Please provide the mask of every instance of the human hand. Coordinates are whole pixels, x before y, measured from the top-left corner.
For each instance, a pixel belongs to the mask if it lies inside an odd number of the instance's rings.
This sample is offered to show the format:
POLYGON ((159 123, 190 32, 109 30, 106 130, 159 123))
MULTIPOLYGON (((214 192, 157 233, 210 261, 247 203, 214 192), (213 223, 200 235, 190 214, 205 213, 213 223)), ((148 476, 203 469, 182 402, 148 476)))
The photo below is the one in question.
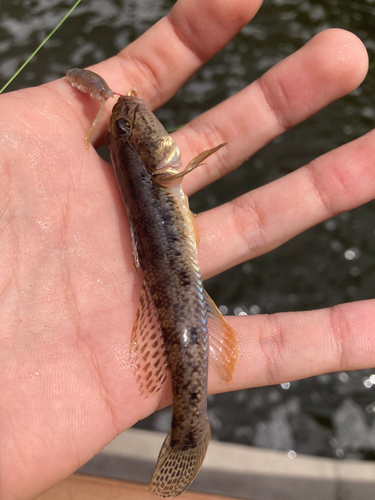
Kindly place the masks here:
MULTIPOLYGON (((43 86, 1 96, 1 174, 0 219, 2 250, 0 260, 1 317, 0 352, 1 381, 0 390, 0 499, 32 498, 76 470, 119 433, 158 408, 172 402, 169 385, 151 400, 140 397, 129 358, 129 345, 142 279, 141 272, 134 272, 126 216, 111 166, 99 158, 93 147, 87 152, 82 140, 98 108, 63 79, 43 86)), ((270 140, 358 86, 369 67, 366 52, 360 41, 350 33, 332 30, 319 34, 302 49, 270 70, 258 81, 173 134, 186 163, 198 153, 226 141, 229 145, 184 180, 184 191, 189 195, 235 168, 270 140)), ((293 173, 214 210, 201 214, 196 220, 200 231, 199 258, 203 279, 239 263, 268 251, 318 222, 374 198, 374 150, 371 133, 320 158, 293 173)), ((372 301, 347 304, 320 311, 227 318, 239 336, 239 363, 233 382, 225 384, 210 372, 209 391, 214 392, 287 381, 329 371, 363 368, 374 366, 375 350, 372 332, 374 309, 372 301)), ((125 93, 133 87, 154 109, 166 102, 201 65, 228 42, 254 16, 260 1, 236 0, 229 9, 211 1, 179 0, 170 14, 119 55, 91 68, 105 78, 112 89, 125 93)), ((95 146, 102 144, 113 100, 108 101, 95 146)))

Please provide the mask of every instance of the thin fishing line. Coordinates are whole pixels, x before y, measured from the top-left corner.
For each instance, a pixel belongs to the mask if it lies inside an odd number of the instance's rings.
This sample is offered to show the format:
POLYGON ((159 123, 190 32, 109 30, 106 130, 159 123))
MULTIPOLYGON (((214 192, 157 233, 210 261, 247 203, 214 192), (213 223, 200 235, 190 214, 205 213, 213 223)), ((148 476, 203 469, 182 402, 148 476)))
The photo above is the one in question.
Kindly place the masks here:
POLYGON ((3 87, 0 91, 0 95, 8 86, 18 75, 30 61, 37 53, 49 39, 57 30, 74 10, 78 5, 81 1, 82 0, 77 0, 76 2, 64 17, 59 23, 41 43, 37 48, 23 64, 3 87))

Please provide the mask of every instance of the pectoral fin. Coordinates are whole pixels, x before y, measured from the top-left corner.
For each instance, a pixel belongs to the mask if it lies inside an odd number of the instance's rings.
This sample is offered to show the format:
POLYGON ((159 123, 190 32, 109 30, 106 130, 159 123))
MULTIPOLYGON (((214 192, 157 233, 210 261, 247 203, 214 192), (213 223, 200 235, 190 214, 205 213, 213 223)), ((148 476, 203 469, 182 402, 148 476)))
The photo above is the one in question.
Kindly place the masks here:
POLYGON ((228 382, 232 380, 236 368, 238 355, 238 340, 236 334, 227 323, 212 299, 205 290, 205 296, 208 315, 208 324, 209 340, 210 358, 216 370, 222 379, 228 382))
POLYGON ((161 328, 147 283, 144 280, 141 292, 135 321, 131 339, 131 356, 139 387, 141 394, 146 397, 152 396, 160 390, 167 376, 168 371, 161 328))
POLYGON ((173 183, 178 182, 187 174, 199 166, 203 164, 202 162, 211 155, 227 144, 228 143, 223 143, 213 148, 205 151, 204 151, 191 160, 184 170, 180 172, 175 173, 171 173, 167 171, 161 172, 155 172, 153 175, 156 182, 161 185, 167 185, 173 183))

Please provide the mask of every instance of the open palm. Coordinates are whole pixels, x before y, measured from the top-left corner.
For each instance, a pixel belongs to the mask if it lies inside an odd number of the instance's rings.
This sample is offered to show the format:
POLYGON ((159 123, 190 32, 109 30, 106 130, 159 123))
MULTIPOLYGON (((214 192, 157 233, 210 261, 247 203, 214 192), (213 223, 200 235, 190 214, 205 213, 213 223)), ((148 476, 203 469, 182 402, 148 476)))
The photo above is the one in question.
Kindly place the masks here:
MULTIPOLYGON (((0 96, 0 232, 1 238, 0 267, 0 499, 32 498, 76 470, 123 430, 172 400, 169 385, 154 398, 145 399, 140 396, 129 358, 130 337, 143 275, 133 269, 128 225, 111 166, 102 160, 92 146, 86 152, 82 139, 99 106, 61 80, 39 87, 0 96)), ((365 48, 354 35, 337 29, 320 33, 305 46, 235 96, 191 122, 174 135, 186 162, 202 151, 225 141, 229 145, 184 180, 184 190, 188 195, 234 169, 270 140, 358 86, 366 74, 368 63, 365 48)), ((373 132, 320 158, 285 177, 197 217, 200 233, 199 258, 203 279, 270 250, 318 222, 371 200, 375 194, 375 143, 373 132)), ((287 381, 329 371, 365 368, 375 365, 374 301, 365 301, 319 311, 247 317, 227 318, 239 337, 239 364, 233 381, 227 385, 210 372, 209 391, 214 392, 287 381)), ((126 93, 133 87, 155 109, 167 101, 202 64, 220 49, 254 16, 261 0, 234 0, 229 7, 210 0, 179 0, 170 14, 119 55, 93 67, 116 91, 126 93)), ((108 101, 95 146, 102 144, 113 100, 108 101)))

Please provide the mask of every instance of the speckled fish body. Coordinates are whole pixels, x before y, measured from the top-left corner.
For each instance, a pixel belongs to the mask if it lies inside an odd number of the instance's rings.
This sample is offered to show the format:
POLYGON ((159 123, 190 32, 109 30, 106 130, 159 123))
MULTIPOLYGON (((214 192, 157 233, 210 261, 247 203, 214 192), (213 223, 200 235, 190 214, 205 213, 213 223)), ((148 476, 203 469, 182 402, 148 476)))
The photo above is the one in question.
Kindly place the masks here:
MULTIPOLYGON (((210 428, 207 418, 208 319, 210 313, 220 325, 216 330, 221 330, 223 322, 227 334, 232 332, 214 308, 204 290, 197 259, 195 230, 186 197, 181 188, 182 175, 178 173, 182 162, 178 147, 144 101, 133 96, 120 97, 113 110, 106 140, 130 224, 134 266, 144 270, 144 281, 132 337, 132 353, 136 360, 138 381, 142 393, 146 396, 152 395, 161 387, 166 375, 164 366, 171 372, 173 403, 173 412, 171 429, 161 450, 156 468, 150 484, 150 491, 161 496, 176 496, 186 489, 198 472, 203 461, 210 437, 210 428)), ((212 152, 200 154, 192 169, 212 152)), ((234 368, 233 360, 228 358, 235 355, 233 349, 226 361, 234 368)), ((221 337, 219 350, 226 344, 221 337)))

